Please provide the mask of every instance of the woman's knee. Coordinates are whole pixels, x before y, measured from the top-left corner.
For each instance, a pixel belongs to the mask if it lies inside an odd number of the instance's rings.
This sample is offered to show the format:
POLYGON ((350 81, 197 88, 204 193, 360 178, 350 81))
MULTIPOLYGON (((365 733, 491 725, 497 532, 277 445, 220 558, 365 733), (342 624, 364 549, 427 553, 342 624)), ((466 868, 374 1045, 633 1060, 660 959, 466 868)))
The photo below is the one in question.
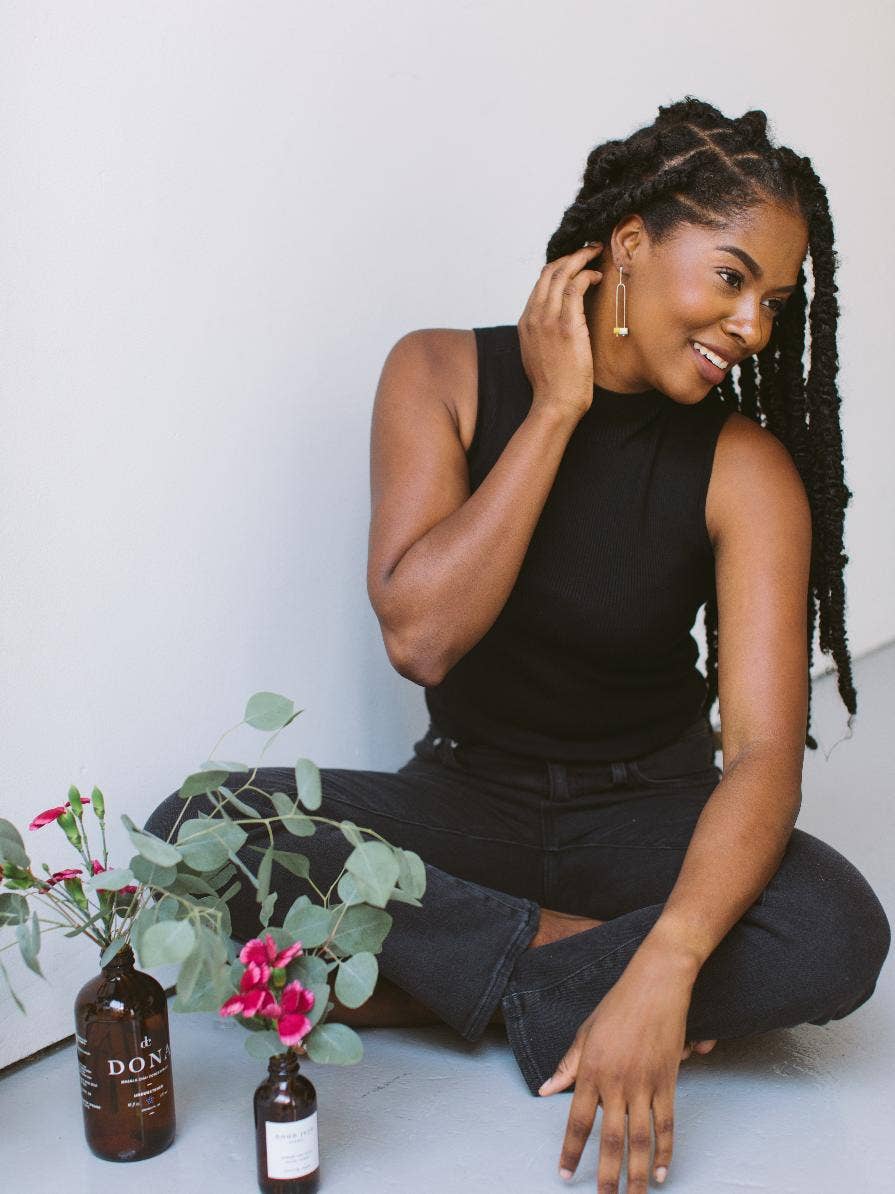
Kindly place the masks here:
POLYGON ((787 853, 791 854, 796 883, 787 897, 808 938, 801 963, 810 968, 804 979, 813 974, 815 983, 827 990, 833 1009, 830 1018, 837 1018, 865 1002, 872 993, 891 944, 891 928, 887 915, 874 891, 864 876, 850 861, 828 844, 801 830, 794 831, 787 853))

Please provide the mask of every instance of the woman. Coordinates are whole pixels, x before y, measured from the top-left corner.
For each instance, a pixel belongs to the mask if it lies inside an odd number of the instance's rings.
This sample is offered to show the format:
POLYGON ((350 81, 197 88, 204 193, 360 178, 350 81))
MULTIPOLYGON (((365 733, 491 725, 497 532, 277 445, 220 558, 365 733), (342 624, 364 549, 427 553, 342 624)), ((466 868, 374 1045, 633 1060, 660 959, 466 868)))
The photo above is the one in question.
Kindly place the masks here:
MULTIPOLYGON (((573 1171, 602 1103, 599 1181, 618 1180, 626 1129, 629 1183, 647 1178, 654 1129, 653 1170, 661 1181, 672 1154, 674 1089, 680 1060, 718 1040, 844 1017, 870 998, 891 939, 886 915, 865 879, 839 852, 795 827, 809 720, 809 674, 815 614, 819 607, 821 649, 832 652, 846 709, 857 710, 844 625, 842 528, 845 503, 837 389, 835 254, 825 193, 808 160, 770 142, 759 110, 734 120, 688 96, 629 137, 597 146, 589 157, 581 190, 548 244, 547 259, 517 326, 411 332, 388 353, 374 404, 368 590, 392 665, 424 688, 432 725, 397 773, 322 768, 323 815, 352 820, 421 855, 428 867, 423 909, 393 905, 394 924, 379 958, 383 978, 369 1004, 336 1015, 351 1024, 445 1022, 474 1042, 489 1022, 502 1021, 530 1092, 574 1089, 560 1166, 573 1171), (810 369, 803 379, 806 302, 804 260, 810 250, 813 273, 810 369), (705 603, 709 676, 700 674, 691 627, 705 603), (719 698, 724 774, 716 767, 709 710, 719 698)), ((338 828, 300 841, 319 887, 335 879, 350 848, 338 828)), ((295 791, 291 769, 271 767, 256 772, 260 791, 295 791)), ((234 930, 244 940, 258 929, 250 895, 234 909, 234 930)), ((165 837, 182 805, 174 793, 146 826, 165 837)), ((280 870, 281 907, 305 889, 304 882, 280 870)))

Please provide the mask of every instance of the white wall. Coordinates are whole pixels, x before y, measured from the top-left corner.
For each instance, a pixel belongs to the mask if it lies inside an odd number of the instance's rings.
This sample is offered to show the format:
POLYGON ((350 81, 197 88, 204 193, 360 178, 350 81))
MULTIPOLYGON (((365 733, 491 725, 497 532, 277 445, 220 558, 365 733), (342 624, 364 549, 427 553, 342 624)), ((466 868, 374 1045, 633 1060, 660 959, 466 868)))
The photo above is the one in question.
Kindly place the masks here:
MULTIPOLYGON (((894 563, 886 536, 895 512, 890 452, 895 426, 889 387, 891 240, 885 233, 892 187, 891 6, 869 2, 850 10, 845 41, 841 5, 779 2, 768 12, 729 13, 704 2, 618 4, 412 3, 59 2, 7 3, 0 10, 3 470, 3 687, 0 813, 24 826, 36 810, 65 800, 69 783, 102 787, 113 812, 142 817, 206 758, 256 689, 282 691, 306 710, 264 761, 395 770, 427 725, 422 690, 391 670, 365 593, 371 404, 381 365, 392 343, 410 328, 515 323, 541 268, 546 243, 577 189, 589 148, 653 120, 657 106, 694 93, 733 115, 763 106, 781 140, 810 156, 829 190, 841 258, 841 383, 848 480, 855 493, 847 521, 850 650, 857 656, 893 638, 894 563)), ((74 991, 97 967, 92 945, 48 938, 43 956, 49 987, 4 953, 30 1012, 25 1020, 0 996, 0 1066, 70 1033, 74 991)), ((55 826, 32 836, 36 859, 64 866, 69 848, 55 826)), ((265 738, 242 730, 217 753, 254 762, 265 738)))

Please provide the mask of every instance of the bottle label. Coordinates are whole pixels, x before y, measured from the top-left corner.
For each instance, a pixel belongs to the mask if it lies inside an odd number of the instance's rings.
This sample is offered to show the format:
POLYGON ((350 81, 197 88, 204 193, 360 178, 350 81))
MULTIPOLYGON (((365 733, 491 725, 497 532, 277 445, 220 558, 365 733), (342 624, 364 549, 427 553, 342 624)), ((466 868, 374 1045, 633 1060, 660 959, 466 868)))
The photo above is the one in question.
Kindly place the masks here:
POLYGON ((124 1113, 135 1113, 145 1118, 157 1115, 170 1097, 170 1043, 159 1035, 154 1037, 147 1033, 138 1041, 132 1043, 133 1051, 121 1056, 109 1055, 109 1028, 101 1024, 95 1024, 88 1030, 91 1040, 76 1032, 82 1101, 85 1111, 124 1113))
POLYGON ((302 1120, 287 1122, 265 1121, 268 1178, 273 1179, 292 1179, 299 1178, 317 1169, 319 1165, 319 1153, 317 1123, 317 1110, 302 1120))

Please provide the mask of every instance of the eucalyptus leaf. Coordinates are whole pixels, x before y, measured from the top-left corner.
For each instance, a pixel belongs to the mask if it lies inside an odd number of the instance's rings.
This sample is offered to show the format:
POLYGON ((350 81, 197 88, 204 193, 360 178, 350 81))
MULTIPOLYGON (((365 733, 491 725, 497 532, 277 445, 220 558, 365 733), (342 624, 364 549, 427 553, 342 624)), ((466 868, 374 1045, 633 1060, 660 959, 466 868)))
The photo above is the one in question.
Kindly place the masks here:
MULTIPOLYGON (((392 925, 392 915, 383 909, 365 904, 357 906, 348 907, 341 919, 333 941, 340 949, 349 954, 364 952, 380 953, 383 942, 392 925)), ((334 916, 338 917, 341 908, 338 904, 333 910, 334 916)))
POLYGON ((180 799, 186 800, 196 796, 208 794, 216 789, 227 780, 229 772, 224 770, 207 770, 193 773, 186 777, 179 790, 180 799))
POLYGON ((140 854, 149 861, 165 867, 174 866, 180 861, 182 856, 179 850, 172 844, 139 829, 127 815, 123 814, 121 818, 135 847, 140 854))
POLYGON ((181 824, 178 833, 178 847, 184 860, 191 867, 200 871, 218 870, 229 858, 229 849, 225 842, 218 838, 210 827, 212 823, 210 819, 189 819, 181 824))
POLYGON ((393 889, 388 902, 396 902, 405 903, 415 907, 422 907, 423 905, 421 901, 415 897, 409 895, 400 888, 398 887, 393 889))
POLYGON ((130 860, 130 868, 135 880, 139 883, 159 887, 168 887, 173 881, 177 874, 177 868, 173 866, 161 866, 138 854, 130 860))
POLYGON ((297 801, 285 793, 281 792, 274 792, 269 794, 269 798, 274 805, 285 829, 294 836, 312 836, 315 831, 314 823, 300 811, 297 801))
POLYGON ((158 902, 156 906, 156 922, 176 919, 180 914, 182 906, 178 900, 168 895, 164 895, 158 902))
POLYGON ((308 878, 310 874, 310 863, 307 856, 297 852, 274 850, 273 857, 275 862, 289 872, 301 878, 308 878))
POLYGON ((365 839, 355 823, 349 820, 343 820, 340 824, 339 828, 343 834, 352 846, 358 846, 363 845, 365 839))
POLYGON ((410 850, 394 846, 394 853, 397 859, 399 870, 398 883, 402 890, 409 896, 421 898, 426 891, 426 874, 424 862, 418 854, 410 850))
POLYGON ((258 885, 256 893, 256 898, 259 903, 263 905, 270 891, 270 887, 273 857, 273 847, 269 847, 265 852, 260 863, 257 874, 258 885))
POLYGON ((307 989, 314 994, 314 1002, 312 1008, 304 1013, 314 1026, 316 1025, 326 1012, 330 994, 330 987, 328 983, 315 983, 308 985, 307 989))
POLYGON ((28 968, 41 977, 45 978, 37 959, 41 942, 40 927, 37 912, 33 911, 30 923, 23 922, 16 925, 16 935, 23 960, 28 968))
POLYGON ((262 1033, 253 1033, 244 1038, 244 1046, 247 1052, 253 1057, 260 1060, 265 1060, 275 1055, 286 1052, 286 1047, 280 1039, 277 1033, 268 1030, 262 1033))
POLYGON ((0 897, 0 926, 11 926, 24 923, 28 918, 28 904, 26 898, 16 893, 2 893, 0 897))
POLYGON ((347 905, 354 905, 366 902, 363 896, 359 892, 353 875, 346 871, 340 877, 337 887, 337 893, 340 899, 347 905))
POLYGON ((114 940, 103 950, 100 960, 100 967, 106 967, 116 955, 128 944, 124 937, 119 937, 114 940))
POLYGON ((399 865, 391 846, 379 841, 371 841, 355 848, 348 857, 345 864, 347 870, 353 875, 359 892, 367 902, 379 908, 384 908, 398 879, 399 865))
POLYGON ((176 877, 176 881, 171 885, 173 890, 178 894, 187 893, 204 896, 217 896, 217 890, 212 884, 202 877, 184 873, 179 873, 176 877))
POLYGON ((0 972, 5 982, 10 995, 21 1014, 26 1015, 27 1013, 24 1005, 12 987, 8 974, 5 967, 0 960, 0 972))
POLYGON ((96 891, 100 888, 109 891, 117 891, 126 886, 134 884, 135 876, 130 868, 119 868, 101 872, 84 880, 82 884, 85 890, 96 891))
POLYGON ((225 798, 223 803, 232 805, 245 816, 252 818, 257 818, 260 811, 244 801, 239 799, 234 793, 227 788, 221 787, 219 790, 225 798))
POLYGON ((237 869, 233 864, 228 861, 221 869, 211 874, 206 875, 207 880, 217 891, 232 878, 237 873, 237 869))
POLYGON ((184 919, 174 921, 161 921, 151 926, 143 933, 140 945, 140 963, 144 966, 153 966, 171 963, 182 962, 189 954, 195 945, 196 935, 193 925, 184 919))
POLYGON ((16 843, 24 849, 24 842, 18 829, 12 822, 0 817, 0 837, 16 843))
MULTIPOLYGON (((187 996, 178 988, 172 1007, 175 1012, 197 1013, 202 1012, 218 1012, 220 1007, 232 992, 226 968, 219 971, 204 964, 199 968, 196 980, 187 996)), ((189 957, 183 966, 187 967, 190 963, 189 957)))
POLYGON ((327 939, 333 922, 332 913, 329 909, 311 903, 303 896, 292 905, 283 922, 283 927, 292 935, 293 939, 301 941, 303 948, 313 948, 320 945, 327 939), (300 905, 301 900, 308 901, 300 905))
POLYGON ((327 1022, 314 1028, 303 1041, 308 1057, 316 1063, 324 1064, 347 1065, 355 1064, 363 1058, 363 1046, 361 1038, 350 1026, 336 1022, 327 1022))
POLYGON ((234 773, 247 773, 250 769, 248 765, 238 762, 232 762, 217 760, 209 760, 201 764, 200 770, 224 770, 227 774, 234 773))
POLYGON ((217 1010, 229 992, 225 991, 217 1002, 209 1007, 221 991, 225 983, 229 987, 229 975, 226 950, 223 941, 205 925, 198 925, 196 931, 196 941, 193 949, 184 961, 178 973, 175 984, 178 1000, 177 1010, 197 1011, 202 1010, 217 1010))
POLYGON ((72 938, 81 934, 90 929, 102 919, 103 915, 102 909, 98 909, 89 920, 65 932, 63 936, 67 938, 72 938))
POLYGON ((371 997, 375 988, 379 973, 377 957, 371 952, 360 952, 341 962, 337 971, 334 988, 335 995, 342 1004, 350 1008, 359 1007, 371 997))
POLYGON ((285 727, 295 715, 293 701, 278 694, 264 691, 253 694, 247 703, 244 718, 246 723, 256 729, 274 731, 285 727))
POLYGON ((269 924, 278 895, 278 892, 270 892, 262 903, 259 915, 259 919, 262 926, 266 928, 269 924))
POLYGON ((0 864, 10 865, 26 869, 30 866, 30 859, 17 832, 10 822, 0 820, 0 864), (15 833, 15 837, 7 831, 6 827, 15 833))
POLYGON ((309 759, 303 758, 298 760, 295 766, 296 783, 299 799, 306 808, 312 811, 320 807, 322 800, 322 791, 320 773, 318 767, 309 759))
MULTIPOLYGON (((327 983, 327 976, 330 969, 324 959, 315 954, 301 954, 290 962, 286 969, 287 982, 298 980, 306 987, 321 986, 327 983)), ((334 967, 340 963, 333 963, 334 967)))
POLYGON ((141 956, 140 945, 143 933, 158 920, 158 906, 154 903, 147 903, 136 915, 131 926, 131 941, 139 957, 141 956))
POLYGON ((224 812, 214 817, 200 818, 212 826, 215 837, 226 844, 231 851, 236 852, 241 849, 247 840, 248 834, 244 829, 229 818, 224 812))
POLYGON ((223 903, 227 903, 230 899, 242 889, 242 884, 237 880, 230 885, 226 890, 220 893, 220 899, 223 903))

